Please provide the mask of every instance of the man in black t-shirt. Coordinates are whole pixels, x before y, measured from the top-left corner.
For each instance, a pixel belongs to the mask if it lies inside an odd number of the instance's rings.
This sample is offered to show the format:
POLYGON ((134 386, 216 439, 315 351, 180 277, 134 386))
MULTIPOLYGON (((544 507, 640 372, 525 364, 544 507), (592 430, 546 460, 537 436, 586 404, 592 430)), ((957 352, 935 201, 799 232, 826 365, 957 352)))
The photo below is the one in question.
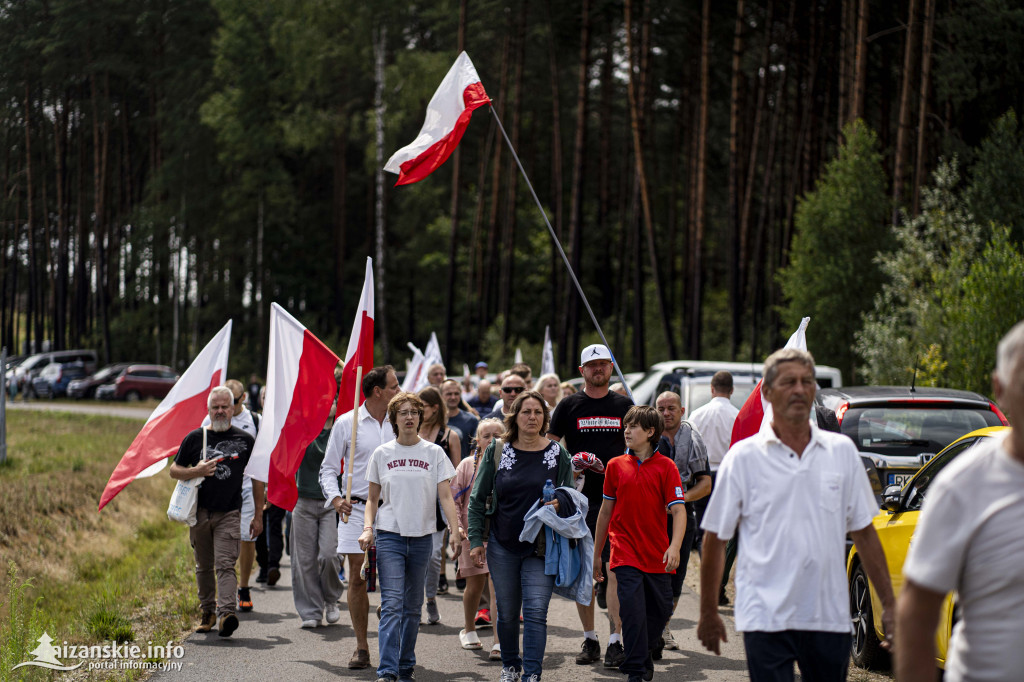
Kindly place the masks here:
MULTIPOLYGON (((213 389, 208 396, 208 407, 211 424, 206 431, 206 447, 203 453, 204 433, 202 428, 190 432, 182 442, 169 471, 171 479, 188 480, 199 477, 204 478, 198 493, 196 524, 190 528, 190 539, 194 552, 199 601, 202 609, 202 620, 196 632, 210 632, 216 623, 219 636, 229 637, 239 625, 235 614, 237 581, 235 565, 239 552, 243 473, 251 455, 254 438, 230 423, 235 400, 230 388, 221 386, 213 389)), ((265 483, 252 480, 255 508, 262 509, 265 496, 265 483)), ((251 537, 258 536, 262 529, 262 516, 256 513, 250 525, 251 537)))
MULTIPOLYGON (((633 403, 629 398, 609 391, 609 382, 614 371, 611 353, 605 345, 595 344, 582 350, 579 370, 584 379, 584 389, 561 400, 553 412, 548 437, 555 441, 564 438, 568 451, 573 455, 583 452, 592 453, 604 464, 625 452, 625 442, 623 437, 622 420, 633 403)), ((625 658, 618 610, 617 587, 614 572, 607 571, 607 599, 611 633, 604 663, 605 667, 617 668, 625 658)), ((577 664, 588 664, 600 659, 600 647, 594 624, 595 606, 593 600, 589 606, 577 605, 584 632, 584 641, 581 653, 576 656, 577 664)), ((588 499, 587 525, 593 535, 603 498, 604 475, 593 469, 584 472, 583 493, 588 499)), ((611 544, 606 542, 605 553, 611 544)))

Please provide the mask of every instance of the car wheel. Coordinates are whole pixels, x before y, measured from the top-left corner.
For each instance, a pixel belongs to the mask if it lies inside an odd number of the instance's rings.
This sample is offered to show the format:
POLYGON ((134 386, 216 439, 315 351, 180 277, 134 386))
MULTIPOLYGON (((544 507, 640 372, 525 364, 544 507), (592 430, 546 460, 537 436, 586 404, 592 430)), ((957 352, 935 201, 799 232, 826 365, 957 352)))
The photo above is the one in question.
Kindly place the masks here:
POLYGON ((852 654, 853 662, 859 667, 867 669, 885 668, 888 663, 888 652, 882 648, 876 635, 868 580, 862 565, 858 564, 854 569, 850 582, 849 596, 853 627, 852 654))
POLYGON ((132 390, 127 392, 125 396, 126 401, 131 402, 137 402, 141 399, 141 395, 138 391, 132 390))

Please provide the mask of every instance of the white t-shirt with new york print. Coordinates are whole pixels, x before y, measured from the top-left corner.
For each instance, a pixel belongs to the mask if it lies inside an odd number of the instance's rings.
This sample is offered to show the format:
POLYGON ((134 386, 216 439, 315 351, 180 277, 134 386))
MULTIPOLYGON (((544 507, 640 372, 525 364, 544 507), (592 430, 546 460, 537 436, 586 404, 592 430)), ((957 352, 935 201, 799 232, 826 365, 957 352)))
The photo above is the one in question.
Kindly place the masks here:
POLYGON ((449 458, 439 446, 420 439, 415 446, 404 446, 393 440, 378 447, 372 454, 367 465, 366 480, 381 485, 381 496, 383 503, 376 515, 377 530, 392 532, 408 537, 421 537, 436 531, 437 485, 454 477, 455 471, 449 458))

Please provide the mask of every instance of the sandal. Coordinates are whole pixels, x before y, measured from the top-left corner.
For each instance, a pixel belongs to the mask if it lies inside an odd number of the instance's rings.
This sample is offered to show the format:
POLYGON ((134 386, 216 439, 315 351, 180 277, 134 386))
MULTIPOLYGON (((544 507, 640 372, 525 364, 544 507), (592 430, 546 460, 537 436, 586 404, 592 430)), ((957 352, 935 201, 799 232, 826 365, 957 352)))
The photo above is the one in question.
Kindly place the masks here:
POLYGON ((500 643, 494 643, 491 649, 488 657, 490 661, 501 661, 500 643))
POLYGON ((459 639, 463 649, 471 650, 482 649, 482 644, 475 630, 467 632, 465 629, 461 629, 459 635, 459 639))

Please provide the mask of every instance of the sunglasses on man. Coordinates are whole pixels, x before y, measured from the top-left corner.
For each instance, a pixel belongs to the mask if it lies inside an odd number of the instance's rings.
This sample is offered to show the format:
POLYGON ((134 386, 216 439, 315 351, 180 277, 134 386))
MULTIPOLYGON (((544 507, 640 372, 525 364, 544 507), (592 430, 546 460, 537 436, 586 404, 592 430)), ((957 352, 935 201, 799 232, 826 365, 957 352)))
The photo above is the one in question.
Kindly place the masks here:
POLYGON ((526 387, 502 387, 501 390, 504 393, 515 395, 520 393, 524 391, 526 387))

